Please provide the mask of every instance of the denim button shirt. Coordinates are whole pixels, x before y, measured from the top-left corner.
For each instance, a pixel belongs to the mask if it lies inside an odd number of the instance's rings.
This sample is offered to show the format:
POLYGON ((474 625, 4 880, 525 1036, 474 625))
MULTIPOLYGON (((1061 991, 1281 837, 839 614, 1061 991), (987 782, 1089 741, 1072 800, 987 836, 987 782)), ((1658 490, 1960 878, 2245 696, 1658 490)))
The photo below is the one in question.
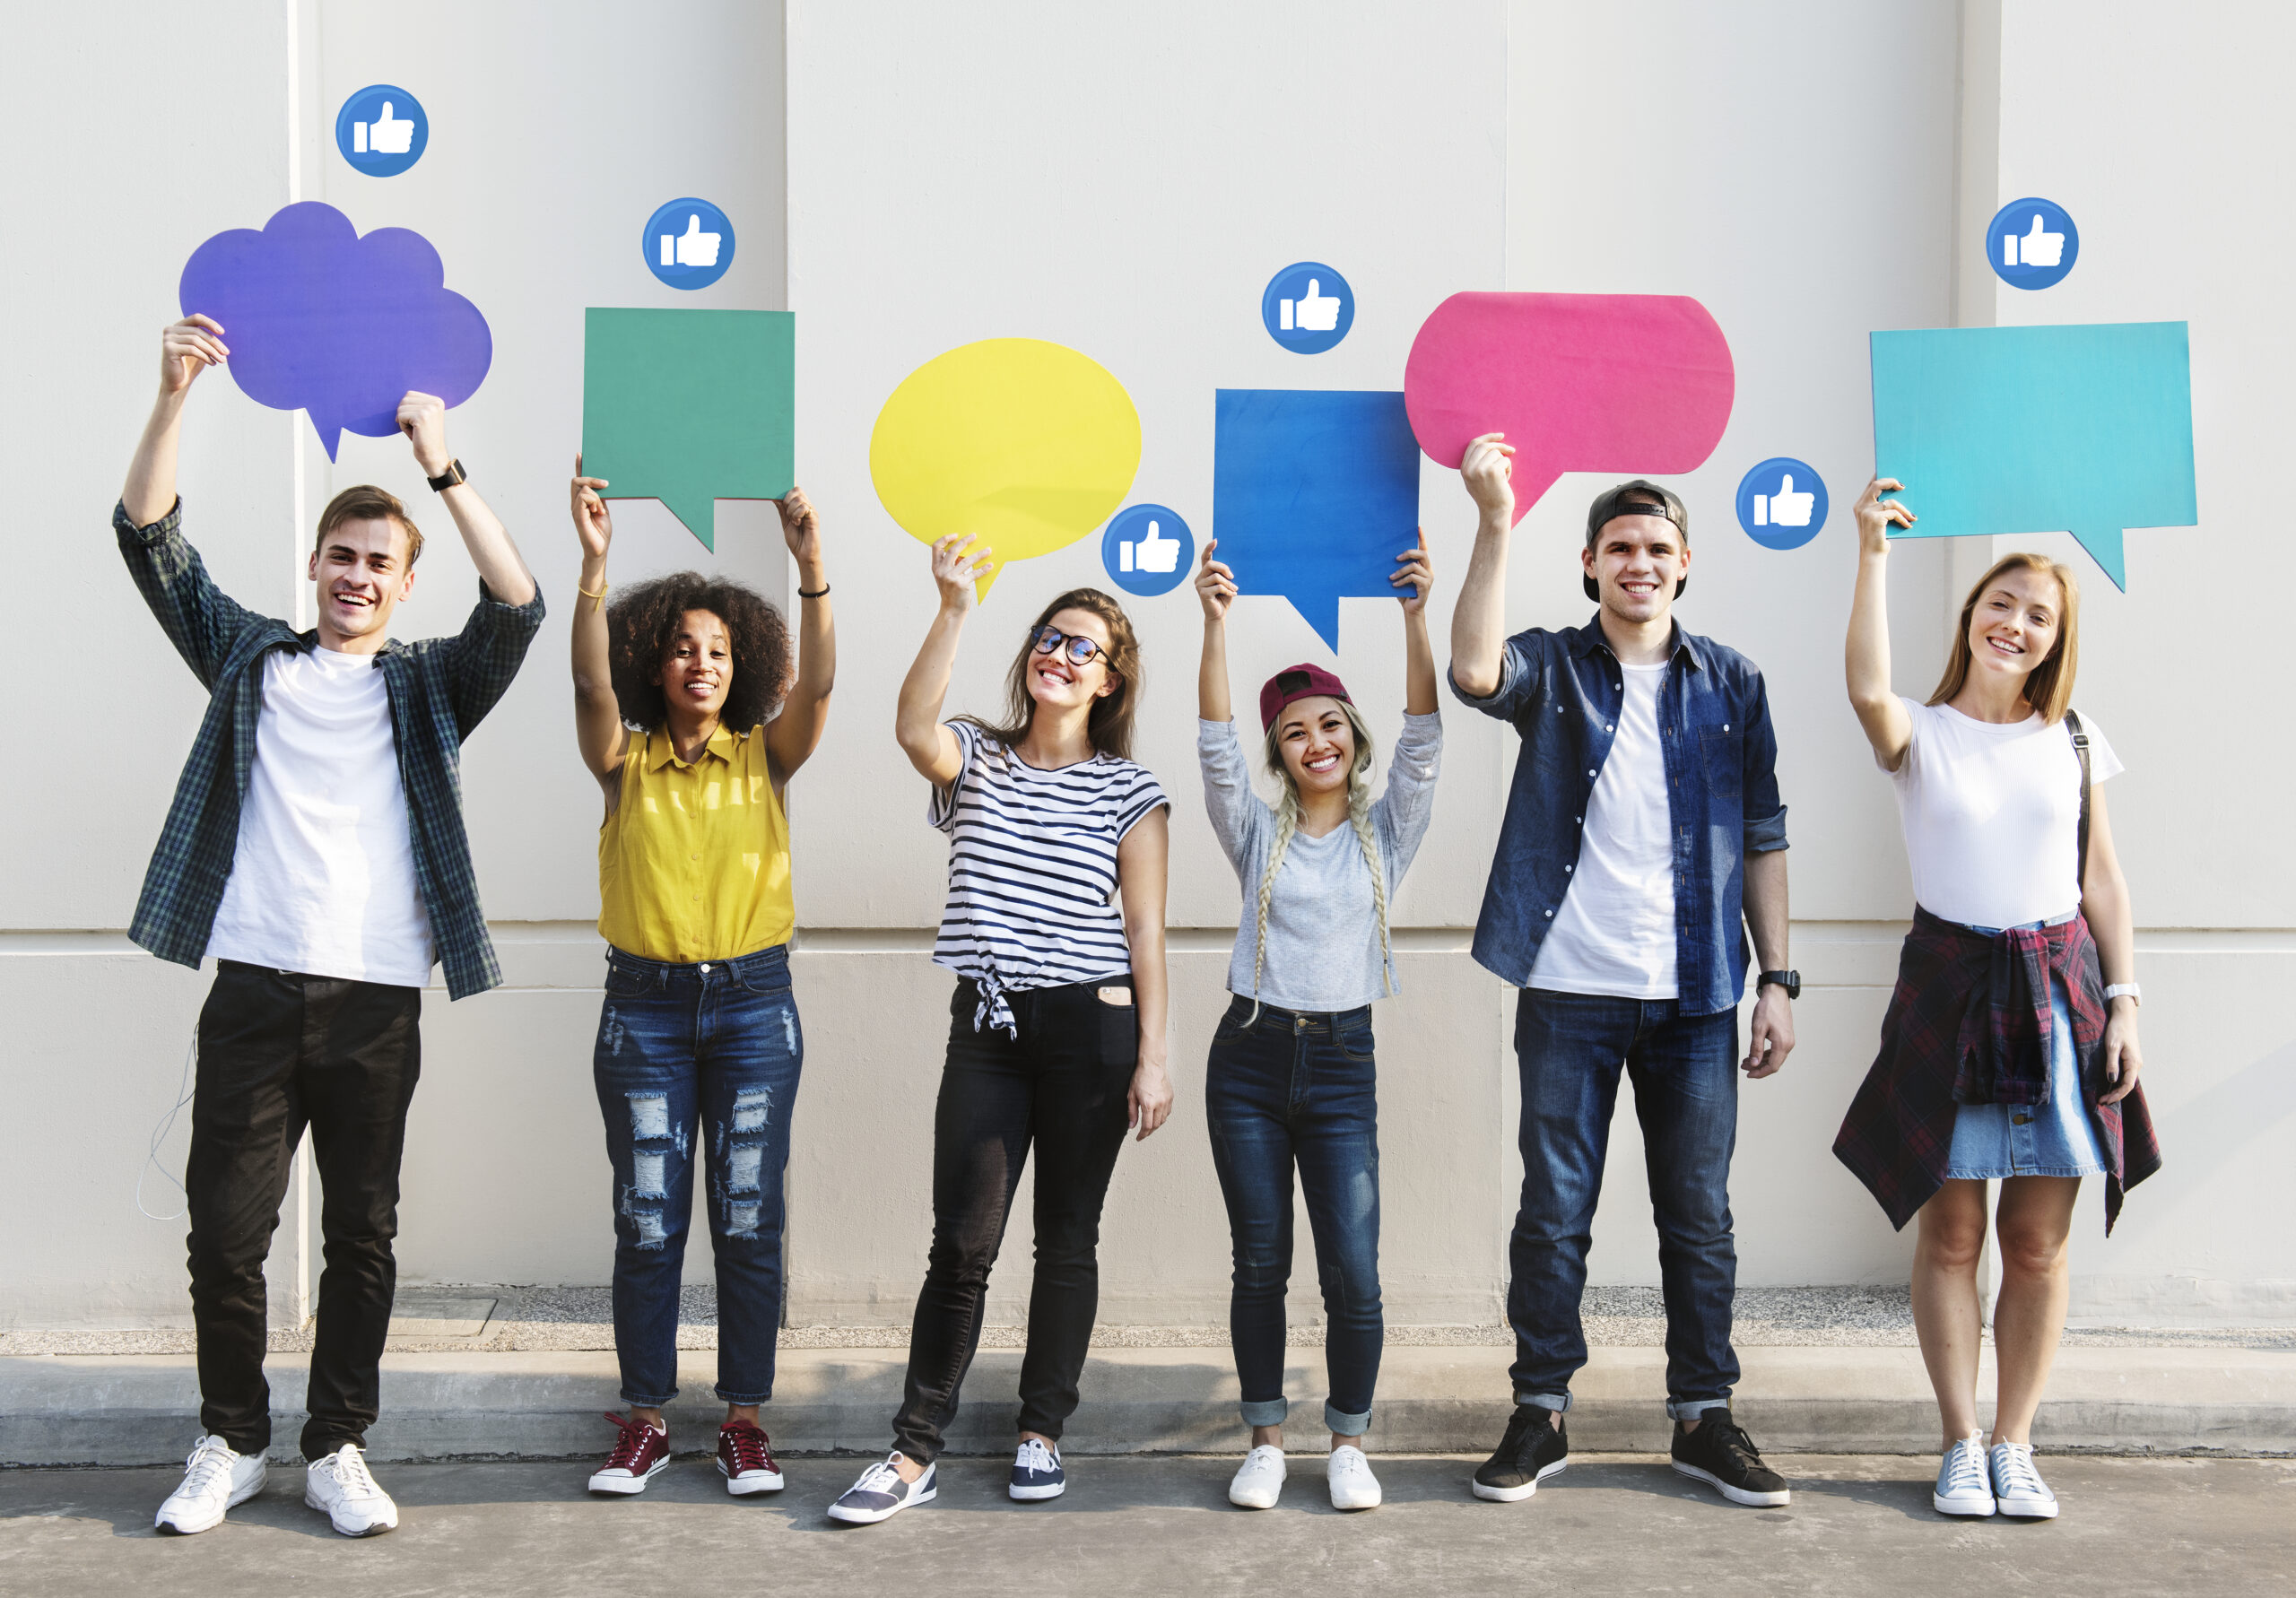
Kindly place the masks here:
MULTIPOLYGON (((1657 702, 1672 821, 1679 1003, 1683 1014, 1710 1013, 1735 1006, 1743 994, 1748 957, 1742 908, 1744 855, 1788 847, 1774 769, 1776 744, 1761 674, 1745 656, 1675 625, 1657 702)), ((1561 908, 1580 854, 1587 803, 1613 740, 1623 696, 1622 671, 1596 618, 1579 629, 1526 630, 1506 641, 1498 687, 1489 698, 1474 698, 1450 683, 1462 703, 1513 725, 1523 742, 1472 948, 1478 962, 1512 985, 1527 986, 1541 945, 1561 908)))

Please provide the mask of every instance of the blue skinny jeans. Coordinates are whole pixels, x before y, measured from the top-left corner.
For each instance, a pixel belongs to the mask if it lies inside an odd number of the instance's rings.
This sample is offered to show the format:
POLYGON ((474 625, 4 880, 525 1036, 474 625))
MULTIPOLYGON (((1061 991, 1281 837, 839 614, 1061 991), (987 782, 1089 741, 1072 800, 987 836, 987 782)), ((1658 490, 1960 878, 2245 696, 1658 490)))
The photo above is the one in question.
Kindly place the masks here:
POLYGON ((1285 1297, 1293 1260, 1293 1168, 1305 1194, 1326 1319, 1326 1350, 1330 1387, 1324 1417, 1334 1434, 1356 1437, 1367 1431, 1385 1338, 1378 1264, 1379 1210, 1374 1041, 1369 1006, 1335 1014, 1304 1014, 1264 1006, 1251 1025, 1252 1002, 1238 996, 1218 1025, 1207 1064, 1205 1098, 1213 1154, 1231 1221, 1233 1257, 1230 1330, 1241 1391, 1240 1416, 1248 1426, 1280 1426, 1289 1411, 1283 1389, 1286 1337, 1285 1297))
POLYGON ((783 1298, 784 1174, 789 1152, 789 1125, 802 1065, 803 1044, 784 946, 778 945, 728 961, 667 965, 611 949, 593 1070, 613 1172, 615 1252, 612 1300, 623 1402, 657 1408, 675 1398, 680 1285, 692 1196, 696 1142, 706 1159, 709 1221, 715 1258, 719 1342, 717 1396, 730 1403, 760 1404, 771 1397, 783 1298))

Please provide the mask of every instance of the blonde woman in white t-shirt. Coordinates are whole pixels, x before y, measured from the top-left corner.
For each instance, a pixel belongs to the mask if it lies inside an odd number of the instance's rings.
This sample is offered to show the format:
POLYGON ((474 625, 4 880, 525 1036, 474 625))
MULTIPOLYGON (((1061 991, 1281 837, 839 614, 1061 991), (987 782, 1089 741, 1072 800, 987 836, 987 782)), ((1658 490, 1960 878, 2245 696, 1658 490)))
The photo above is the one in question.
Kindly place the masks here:
POLYGON ((1892 690, 1885 587, 1891 528, 1913 525, 1894 479, 1876 479, 1856 504, 1860 562, 1846 647, 1848 693, 1879 764, 1895 782, 1918 904, 1877 1055, 1834 1147, 1899 1226, 1919 1220, 1911 1289, 1918 1332, 1942 1415, 1944 1455, 1932 1502, 1943 1515, 2055 1517, 2059 1505, 2033 1466, 2031 1427, 2064 1326, 2067 1298, 2067 1237, 2083 1177, 2105 1177, 2109 1230, 2123 1194, 2160 1163, 2141 1091, 2132 912, 2100 785, 2123 769, 2100 729, 2072 711, 2080 594, 2072 570, 2039 554, 2011 554, 1996 562, 1967 595, 1942 681, 1925 704, 1892 690), (1981 1333, 1977 1264, 1987 1235, 1987 1183, 1997 1179, 2002 1284, 1993 1315, 1999 1385, 1990 1445, 1978 1427, 1976 1394, 1981 1333))

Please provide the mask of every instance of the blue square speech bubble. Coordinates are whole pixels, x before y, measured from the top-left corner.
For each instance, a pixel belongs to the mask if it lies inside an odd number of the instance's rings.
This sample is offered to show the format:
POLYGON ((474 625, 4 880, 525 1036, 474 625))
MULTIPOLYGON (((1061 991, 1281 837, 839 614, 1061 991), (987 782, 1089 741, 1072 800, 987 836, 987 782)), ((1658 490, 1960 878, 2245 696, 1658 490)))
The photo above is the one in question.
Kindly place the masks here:
POLYGON ((1217 390, 1213 530, 1240 594, 1284 595, 1335 653, 1338 647, 1339 600, 1343 597, 1396 597, 1396 556, 1416 544, 1419 495, 1419 450, 1400 391, 1217 390))
POLYGON ((2007 535, 2068 530, 2125 592, 2124 528, 2194 525, 2197 519, 2187 323, 2169 322, 1876 332, 1870 334, 1876 473, 1907 484, 1900 497, 1921 519, 1912 530, 1892 529, 1892 536, 2007 535))

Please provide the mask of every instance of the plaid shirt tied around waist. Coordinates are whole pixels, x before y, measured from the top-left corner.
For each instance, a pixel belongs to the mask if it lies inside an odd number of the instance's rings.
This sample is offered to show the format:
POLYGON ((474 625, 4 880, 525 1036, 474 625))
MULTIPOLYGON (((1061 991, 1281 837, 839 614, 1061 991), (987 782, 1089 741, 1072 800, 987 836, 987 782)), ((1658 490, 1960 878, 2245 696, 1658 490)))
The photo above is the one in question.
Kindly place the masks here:
POLYGON ((2085 1105, 2106 1166, 2106 1229, 2109 1236, 2126 1191, 2160 1168, 2161 1154, 2141 1083, 2118 1104, 2103 1105, 2100 1052, 2107 1012, 2097 952, 2083 916, 2046 927, 2012 929, 1990 937, 1918 908, 1902 948, 1898 982, 1883 1024, 1881 1049, 1847 1113, 1832 1150, 1869 1189, 1896 1228, 1901 1229, 1944 1182, 1956 1117, 1961 1104, 2038 1105, 2046 1102, 2053 1024, 2048 996, 2052 977, 2066 984, 2085 1105))
MULTIPOLYGON (((248 611, 221 591, 180 532, 181 499, 159 522, 139 528, 118 506, 113 525, 132 578, 168 638, 212 696, 178 783, 131 924, 131 940, 161 958, 196 968, 203 960, 234 862, 241 807, 256 758, 265 657, 274 649, 309 649, 317 635, 248 611)), ((503 979, 481 908, 460 803, 459 746, 509 688, 544 615, 540 592, 524 606, 497 601, 481 582, 481 600, 459 635, 404 644, 390 640, 376 656, 391 710, 398 768, 407 803, 415 876, 451 999, 459 999, 500 985, 503 979)))

